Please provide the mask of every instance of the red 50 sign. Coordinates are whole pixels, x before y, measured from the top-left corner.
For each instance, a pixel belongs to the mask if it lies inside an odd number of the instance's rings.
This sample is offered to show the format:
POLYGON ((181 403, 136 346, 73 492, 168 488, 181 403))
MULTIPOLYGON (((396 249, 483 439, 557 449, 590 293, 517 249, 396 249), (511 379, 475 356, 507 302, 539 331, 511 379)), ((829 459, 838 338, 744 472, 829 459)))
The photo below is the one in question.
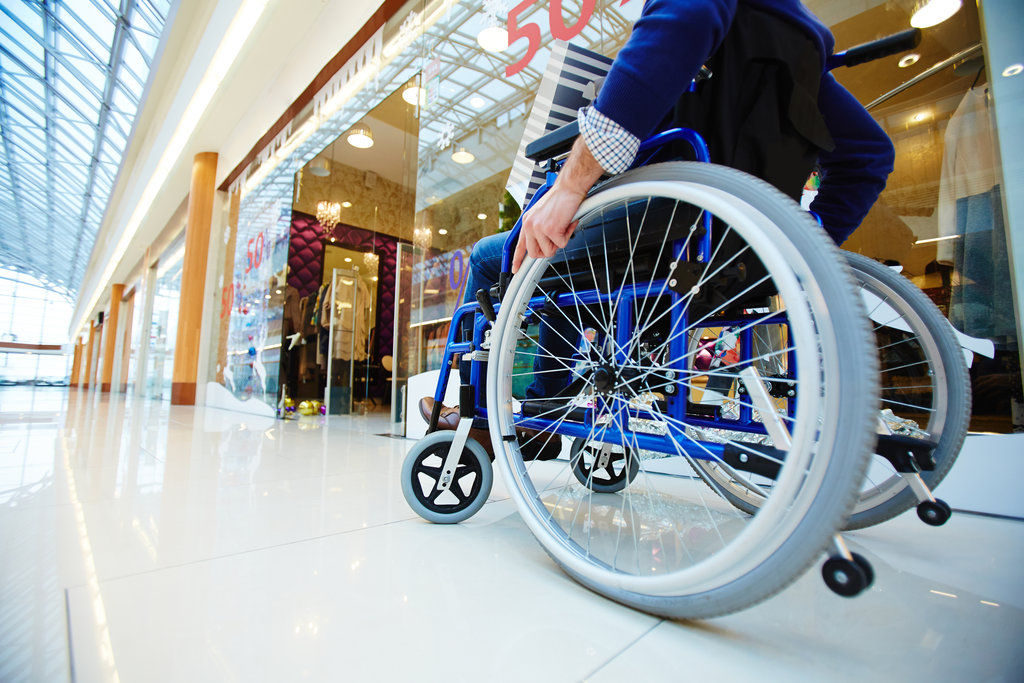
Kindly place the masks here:
POLYGON ((249 240, 246 249, 246 274, 260 267, 264 258, 264 250, 265 244, 264 235, 261 231, 256 237, 249 240))
MULTIPOLYGON (((536 5, 538 0, 524 0, 509 11, 507 18, 508 41, 510 46, 520 39, 528 40, 527 51, 521 60, 505 68, 506 77, 516 74, 528 65, 541 46, 541 25, 533 22, 519 23, 520 15, 536 5)), ((580 34, 592 17, 595 9, 596 0, 581 0, 580 15, 567 26, 563 8, 563 0, 549 0, 548 9, 548 24, 551 36, 555 39, 568 41, 580 34)), ((620 6, 626 4, 630 0, 622 0, 620 6)))

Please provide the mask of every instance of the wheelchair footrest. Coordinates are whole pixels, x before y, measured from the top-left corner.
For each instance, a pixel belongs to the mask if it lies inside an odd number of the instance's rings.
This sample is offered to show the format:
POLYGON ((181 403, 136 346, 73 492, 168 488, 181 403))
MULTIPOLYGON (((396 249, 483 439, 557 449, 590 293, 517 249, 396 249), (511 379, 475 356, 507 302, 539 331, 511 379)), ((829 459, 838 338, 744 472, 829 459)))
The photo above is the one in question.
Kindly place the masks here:
POLYGON ((586 422, 590 408, 569 405, 565 402, 536 400, 526 400, 521 403, 521 412, 524 417, 535 417, 542 416, 553 421, 561 419, 565 416, 565 420, 576 422, 586 422))
POLYGON ((928 440, 894 434, 892 435, 878 435, 875 452, 889 461, 898 473, 915 473, 921 471, 934 471, 936 464, 933 453, 937 446, 935 442, 928 440))
POLYGON ((758 444, 756 449, 746 449, 732 443, 728 443, 724 445, 722 460, 727 464, 735 469, 753 473, 772 479, 776 479, 786 455, 785 451, 758 444))

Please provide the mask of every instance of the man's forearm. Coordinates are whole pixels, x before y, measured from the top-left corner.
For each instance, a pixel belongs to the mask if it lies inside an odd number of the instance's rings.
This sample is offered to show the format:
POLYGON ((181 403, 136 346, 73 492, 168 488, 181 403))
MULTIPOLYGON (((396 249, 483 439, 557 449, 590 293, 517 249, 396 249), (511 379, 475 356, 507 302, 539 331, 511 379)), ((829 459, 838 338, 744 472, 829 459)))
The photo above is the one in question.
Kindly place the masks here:
POLYGON ((577 138, 568 157, 565 162, 554 185, 554 189, 567 191, 584 196, 604 173, 602 168, 587 147, 582 137, 577 138))

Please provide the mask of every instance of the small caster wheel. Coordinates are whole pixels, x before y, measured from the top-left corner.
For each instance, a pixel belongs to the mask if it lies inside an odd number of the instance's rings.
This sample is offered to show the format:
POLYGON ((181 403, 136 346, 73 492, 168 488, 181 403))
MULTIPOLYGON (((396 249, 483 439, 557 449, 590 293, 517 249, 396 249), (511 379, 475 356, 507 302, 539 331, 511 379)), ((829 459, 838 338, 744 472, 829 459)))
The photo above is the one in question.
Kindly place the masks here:
POLYGON ((850 552, 854 561, 864 574, 866 581, 865 589, 869 588, 873 585, 874 577, 873 567, 867 559, 858 553, 854 552, 850 552))
POLYGON ((951 515, 951 510, 948 504, 939 498, 932 501, 923 501, 917 505, 917 513, 920 519, 930 526, 940 526, 946 523, 951 515))
POLYGON ((850 561, 840 556, 834 556, 825 562, 822 568, 822 576, 827 586, 835 593, 844 597, 854 597, 867 588, 870 582, 864 570, 857 560, 850 561))
POLYGON ((475 514, 487 500, 493 483, 493 473, 489 457, 485 449, 472 438, 468 438, 455 470, 450 487, 446 491, 439 488, 444 462, 455 435, 454 431, 440 431, 429 435, 418 441, 407 456, 402 469, 401 482, 403 495, 412 509, 425 520, 436 523, 449 524, 461 522, 475 514))
POLYGON ((571 445, 570 460, 574 476, 581 484, 598 493, 615 493, 622 490, 637 477, 639 469, 639 459, 633 455, 632 449, 623 450, 621 446, 615 446, 609 455, 608 462, 602 467, 597 466, 601 453, 601 442, 592 442, 585 438, 576 438, 571 445))

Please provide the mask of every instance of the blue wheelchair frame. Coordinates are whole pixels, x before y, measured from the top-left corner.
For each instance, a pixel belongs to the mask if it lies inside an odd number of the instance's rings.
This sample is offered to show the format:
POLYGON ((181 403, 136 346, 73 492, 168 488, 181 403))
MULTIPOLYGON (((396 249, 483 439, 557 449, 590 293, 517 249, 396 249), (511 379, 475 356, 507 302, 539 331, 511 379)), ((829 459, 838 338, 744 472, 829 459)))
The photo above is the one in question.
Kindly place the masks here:
MULTIPOLYGON (((720 460, 725 448, 724 444, 694 441, 684 433, 687 426, 766 434, 763 424, 753 419, 753 409, 749 403, 741 402, 738 419, 715 419, 686 414, 686 385, 671 403, 665 416, 630 407, 611 410, 605 404, 586 409, 583 422, 524 416, 515 423, 526 429, 551 432, 560 435, 631 444, 636 448, 671 454, 681 451, 691 457, 704 460, 720 460), (675 449, 666 451, 664 435, 630 431, 628 442, 625 438, 629 418, 664 420, 675 449), (610 412, 619 428, 604 424, 595 427, 595 416, 610 412)), ((434 398, 437 404, 442 403, 456 354, 468 354, 482 348, 490 321, 484 316, 480 303, 470 301, 459 306, 453 314, 434 398), (467 317, 472 317, 472 341, 458 341, 467 317)), ((665 279, 657 279, 604 294, 595 290, 575 294, 563 293, 553 298, 555 306, 588 305, 618 301, 616 332, 620 357, 630 341, 624 337, 631 328, 632 302, 658 291, 671 296, 673 304, 684 296, 667 289, 665 279)), ((632 169, 643 166, 665 145, 679 141, 689 143, 698 162, 710 163, 710 155, 704 139, 693 129, 674 128, 659 133, 641 143, 632 169)), ((740 361, 735 365, 750 365, 753 357, 753 326, 760 325, 786 324, 786 314, 746 315, 729 320, 714 318, 713 327, 740 327, 740 361)), ((680 239, 673 242, 673 259, 680 258, 685 247, 690 261, 706 262, 712 252, 712 216, 704 211, 702 237, 691 247, 680 239)), ((460 404, 461 416, 474 418, 474 426, 485 427, 487 418, 486 397, 483 392, 472 391, 472 413, 460 404)), ((522 215, 504 242, 501 266, 502 275, 511 273, 511 264, 522 223, 522 215)), ((550 190, 556 180, 560 163, 550 160, 544 183, 528 202, 524 215, 550 190)), ((470 371, 470 385, 475 388, 483 386, 486 364, 473 359, 470 371)), ((670 343, 669 351, 672 358, 686 358, 685 335, 677 335, 670 343)), ((686 330, 688 311, 671 315, 672 331, 681 323, 686 330)), ((547 302, 543 296, 530 301, 529 308, 539 310, 547 302)), ((789 371, 795 376, 795 353, 789 351, 789 371)), ((794 415, 794 401, 789 400, 789 417, 794 415)), ((428 425, 428 433, 437 427, 435 423, 428 425)), ((463 402, 470 397, 464 391, 463 402)), ((500 302, 493 309, 500 310, 500 302)))

